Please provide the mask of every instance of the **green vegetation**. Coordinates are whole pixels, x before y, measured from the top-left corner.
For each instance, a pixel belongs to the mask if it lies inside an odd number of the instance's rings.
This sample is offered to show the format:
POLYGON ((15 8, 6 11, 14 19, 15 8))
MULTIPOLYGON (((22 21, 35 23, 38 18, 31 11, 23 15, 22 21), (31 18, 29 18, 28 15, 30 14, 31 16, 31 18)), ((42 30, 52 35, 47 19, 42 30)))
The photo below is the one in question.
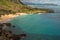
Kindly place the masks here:
POLYGON ((26 5, 22 5, 24 4, 18 0, 0 0, 0 15, 4 14, 2 15, 6 14, 10 14, 10 13, 14 14, 18 12, 29 13, 35 13, 39 12, 44 13, 49 12, 49 13, 54 11, 46 9, 40 9, 28 7, 26 5))

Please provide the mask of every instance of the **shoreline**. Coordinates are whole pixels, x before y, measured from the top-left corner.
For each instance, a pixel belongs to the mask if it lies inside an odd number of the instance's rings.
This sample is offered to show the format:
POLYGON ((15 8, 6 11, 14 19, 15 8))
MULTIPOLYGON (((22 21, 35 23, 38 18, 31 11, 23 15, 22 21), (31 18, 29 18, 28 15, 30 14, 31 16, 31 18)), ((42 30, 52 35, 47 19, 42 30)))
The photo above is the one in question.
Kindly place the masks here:
POLYGON ((9 14, 10 15, 5 15, 1 17, 0 18, 0 23, 4 23, 18 16, 19 15, 15 15, 9 14))
POLYGON ((27 15, 27 13, 15 13, 17 14, 13 14, 5 15, 1 15, 0 19, 0 23, 5 23, 9 21, 18 16, 27 15))
MULTIPOLYGON (((26 13, 17 13, 15 14, 4 15, 1 15, 0 19, 0 23, 5 23, 9 21, 18 16, 27 15, 29 14, 26 13)), ((37 14, 41 14, 43 13, 39 13, 37 14)), ((33 14, 33 13, 32 12, 32 14, 33 14)), ((35 14, 36 14, 36 13, 35 12, 35 14)))

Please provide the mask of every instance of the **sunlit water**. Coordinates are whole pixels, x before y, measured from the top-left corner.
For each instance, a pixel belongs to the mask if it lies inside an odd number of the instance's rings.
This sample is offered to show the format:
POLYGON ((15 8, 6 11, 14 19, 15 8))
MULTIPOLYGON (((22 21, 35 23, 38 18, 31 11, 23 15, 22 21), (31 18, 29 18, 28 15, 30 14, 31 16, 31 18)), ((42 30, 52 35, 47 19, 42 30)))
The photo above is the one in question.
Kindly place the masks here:
POLYGON ((7 29, 13 31, 14 34, 19 34, 23 33, 27 34, 27 37, 23 40, 60 40, 60 13, 54 13, 56 14, 52 13, 49 13, 45 14, 30 14, 22 16, 19 16, 15 18, 10 21, 8 21, 17 27, 15 28, 14 28, 7 29))

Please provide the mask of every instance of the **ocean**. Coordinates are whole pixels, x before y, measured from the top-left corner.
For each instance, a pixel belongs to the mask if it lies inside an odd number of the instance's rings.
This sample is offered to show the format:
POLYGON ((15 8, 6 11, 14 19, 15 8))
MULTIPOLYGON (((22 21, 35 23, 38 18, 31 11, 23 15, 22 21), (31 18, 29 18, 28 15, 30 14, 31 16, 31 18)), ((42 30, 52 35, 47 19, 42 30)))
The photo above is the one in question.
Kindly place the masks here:
MULTIPOLYGON (((22 34, 23 33, 27 35, 25 39, 24 37, 24 40, 60 40, 60 5, 26 5, 33 8, 36 8, 41 9, 39 8, 45 9, 49 9, 54 11, 54 13, 45 13, 37 14, 39 13, 35 14, 31 14, 19 16, 15 18, 13 18, 12 20, 8 21, 17 27, 13 28, 11 28, 6 30, 10 30, 14 33, 12 34, 22 34)), ((23 3, 25 2, 24 0, 23 3)))
POLYGON ((13 20, 8 21, 17 27, 13 28, 9 28, 8 30, 10 30, 15 34, 20 34, 24 33, 28 36, 27 37, 23 39, 26 40, 60 40, 60 13, 48 13, 42 14, 44 13, 40 14, 30 14, 16 17, 16 18, 11 19, 13 20))

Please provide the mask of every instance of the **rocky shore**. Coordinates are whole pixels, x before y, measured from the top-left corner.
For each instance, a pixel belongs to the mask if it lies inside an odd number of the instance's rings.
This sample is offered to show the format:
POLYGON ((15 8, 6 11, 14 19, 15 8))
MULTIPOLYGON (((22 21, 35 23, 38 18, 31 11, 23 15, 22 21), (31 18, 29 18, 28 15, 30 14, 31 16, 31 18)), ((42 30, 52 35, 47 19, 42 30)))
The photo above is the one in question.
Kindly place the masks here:
POLYGON ((17 34, 17 35, 12 33, 12 31, 10 30, 5 30, 8 26, 8 28, 12 27, 15 28, 17 26, 10 24, 12 23, 0 23, 0 40, 23 40, 26 36, 26 34, 17 34))

